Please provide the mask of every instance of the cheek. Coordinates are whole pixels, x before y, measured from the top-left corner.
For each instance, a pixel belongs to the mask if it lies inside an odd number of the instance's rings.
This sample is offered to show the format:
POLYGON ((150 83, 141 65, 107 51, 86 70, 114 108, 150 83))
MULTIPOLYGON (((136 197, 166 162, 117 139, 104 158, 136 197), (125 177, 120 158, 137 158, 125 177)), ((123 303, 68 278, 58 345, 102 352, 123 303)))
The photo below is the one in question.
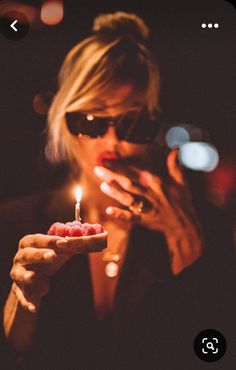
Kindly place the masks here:
POLYGON ((85 138, 80 141, 79 141, 77 146, 78 148, 78 152, 83 153, 89 153, 89 152, 94 146, 94 145, 93 141, 85 138))
POLYGON ((96 141, 94 140, 83 138, 85 139, 83 139, 77 143, 76 153, 76 157, 79 163, 83 166, 88 166, 90 163, 94 165, 94 162, 97 154, 97 148, 96 141))

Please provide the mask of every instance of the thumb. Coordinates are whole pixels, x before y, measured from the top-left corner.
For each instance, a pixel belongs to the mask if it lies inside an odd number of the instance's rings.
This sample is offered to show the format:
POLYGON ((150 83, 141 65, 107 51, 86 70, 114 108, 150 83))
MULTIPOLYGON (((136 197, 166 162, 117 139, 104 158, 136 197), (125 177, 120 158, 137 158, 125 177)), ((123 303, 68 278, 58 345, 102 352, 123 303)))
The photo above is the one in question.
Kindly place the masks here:
POLYGON ((167 159, 167 166, 169 174, 172 178, 174 181, 180 185, 185 185, 185 181, 183 172, 180 164, 178 159, 179 153, 179 149, 177 148, 175 149, 174 149, 168 154, 167 159))

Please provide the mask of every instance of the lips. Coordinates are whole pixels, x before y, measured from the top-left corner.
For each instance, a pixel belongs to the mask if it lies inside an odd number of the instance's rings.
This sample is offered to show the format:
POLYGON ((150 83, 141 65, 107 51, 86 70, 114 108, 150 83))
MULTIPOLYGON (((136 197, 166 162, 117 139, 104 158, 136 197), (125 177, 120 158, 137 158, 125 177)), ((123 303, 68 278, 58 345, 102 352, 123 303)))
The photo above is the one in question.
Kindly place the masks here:
POLYGON ((102 165, 104 164, 103 162, 107 160, 119 160, 121 157, 118 153, 114 152, 105 152, 103 153, 97 157, 97 163, 98 165, 102 165))

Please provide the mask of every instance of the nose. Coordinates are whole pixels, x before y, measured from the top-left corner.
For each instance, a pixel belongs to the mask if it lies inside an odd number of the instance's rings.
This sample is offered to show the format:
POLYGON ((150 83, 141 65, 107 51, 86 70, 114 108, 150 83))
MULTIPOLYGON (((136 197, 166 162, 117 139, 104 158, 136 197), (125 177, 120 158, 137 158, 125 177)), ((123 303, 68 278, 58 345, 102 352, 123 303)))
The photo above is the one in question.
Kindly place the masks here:
POLYGON ((117 144, 119 141, 119 140, 116 134, 115 128, 113 126, 109 126, 106 132, 103 136, 103 140, 107 143, 117 144))

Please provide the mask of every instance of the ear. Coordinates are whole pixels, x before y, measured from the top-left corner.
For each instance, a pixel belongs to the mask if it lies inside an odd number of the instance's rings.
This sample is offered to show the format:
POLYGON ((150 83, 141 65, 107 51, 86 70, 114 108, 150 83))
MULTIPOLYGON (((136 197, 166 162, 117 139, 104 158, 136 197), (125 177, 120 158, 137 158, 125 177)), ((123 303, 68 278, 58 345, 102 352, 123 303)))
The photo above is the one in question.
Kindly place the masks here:
POLYGON ((167 166, 169 174, 174 181, 180 185, 185 185, 185 181, 182 169, 178 159, 179 153, 179 149, 177 148, 175 149, 174 149, 168 154, 167 159, 167 166))

